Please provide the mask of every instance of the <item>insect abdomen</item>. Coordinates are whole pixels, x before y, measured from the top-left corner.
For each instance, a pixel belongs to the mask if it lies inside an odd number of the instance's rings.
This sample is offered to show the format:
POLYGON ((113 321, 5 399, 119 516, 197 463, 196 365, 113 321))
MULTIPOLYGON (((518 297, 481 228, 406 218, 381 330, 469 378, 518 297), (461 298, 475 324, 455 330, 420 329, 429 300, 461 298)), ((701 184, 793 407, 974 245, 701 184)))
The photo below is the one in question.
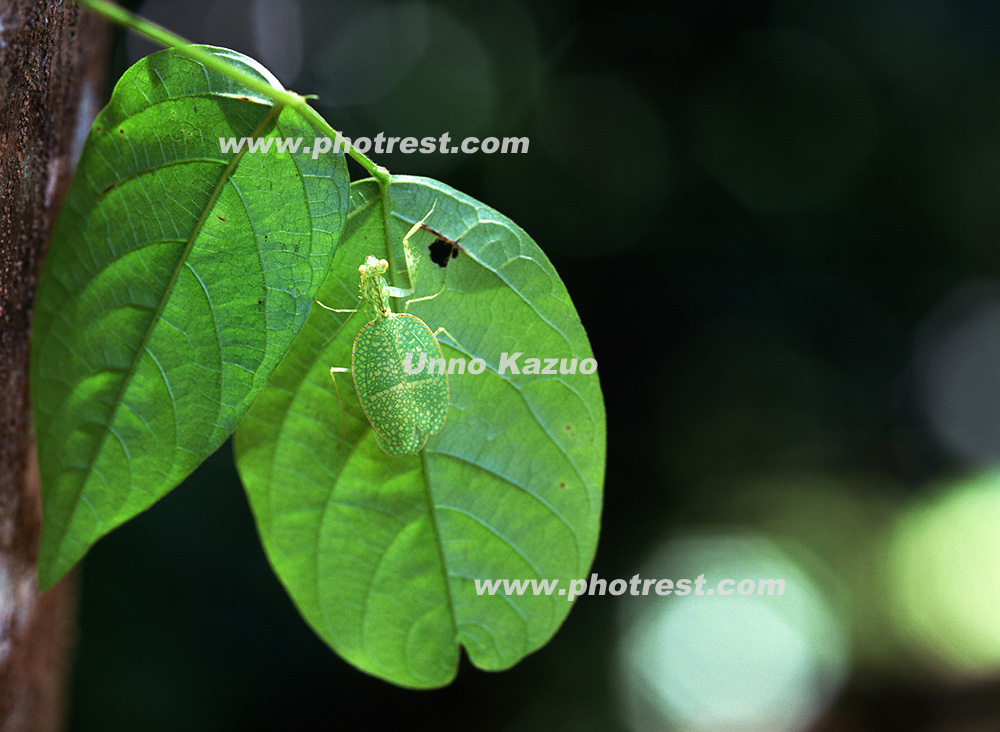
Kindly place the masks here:
POLYGON ((391 456, 415 453, 422 449, 428 436, 437 432, 443 427, 448 411, 449 388, 446 373, 407 374, 403 366, 406 353, 413 353, 414 362, 423 352, 430 359, 443 357, 440 346, 430 329, 418 318, 406 313, 377 318, 362 328, 356 337, 352 354, 352 374, 358 399, 372 427, 379 446, 391 456))

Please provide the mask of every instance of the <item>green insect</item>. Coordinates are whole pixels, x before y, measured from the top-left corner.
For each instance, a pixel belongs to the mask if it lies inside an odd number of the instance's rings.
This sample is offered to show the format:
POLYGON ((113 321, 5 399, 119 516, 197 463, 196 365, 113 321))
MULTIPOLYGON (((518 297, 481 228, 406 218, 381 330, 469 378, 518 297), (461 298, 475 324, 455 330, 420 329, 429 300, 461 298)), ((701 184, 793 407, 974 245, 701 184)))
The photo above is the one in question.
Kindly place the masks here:
MULTIPOLYGON (((354 341, 350 369, 357 397, 370 424, 379 447, 390 456, 414 454, 422 450, 429 436, 440 431, 446 420, 449 403, 449 382, 444 369, 430 373, 428 368, 417 374, 407 373, 403 366, 407 354, 412 353, 413 363, 419 362, 421 352, 429 359, 443 359, 443 354, 436 336, 442 332, 454 339, 443 327, 434 332, 421 320, 408 312, 393 313, 390 307, 390 297, 402 298, 413 294, 416 259, 410 248, 410 239, 435 209, 432 205, 431 211, 412 227, 403 239, 404 255, 412 289, 402 289, 388 285, 384 276, 388 269, 387 261, 370 254, 359 268, 359 297, 367 306, 372 319, 360 329, 354 341)), ((346 368, 331 367, 330 372, 336 388, 336 374, 348 372, 346 368)), ((432 299, 439 294, 407 301, 406 308, 413 302, 432 299)), ((331 308, 316 301, 322 307, 335 312, 357 312, 331 308)))

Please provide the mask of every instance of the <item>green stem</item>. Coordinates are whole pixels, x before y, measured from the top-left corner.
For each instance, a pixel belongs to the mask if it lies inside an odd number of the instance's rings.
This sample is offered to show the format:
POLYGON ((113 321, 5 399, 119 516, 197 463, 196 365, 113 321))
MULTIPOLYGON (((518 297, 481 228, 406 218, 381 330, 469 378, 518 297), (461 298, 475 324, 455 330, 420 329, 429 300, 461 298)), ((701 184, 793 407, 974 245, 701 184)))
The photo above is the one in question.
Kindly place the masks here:
MULTIPOLYGON (((392 213, 393 209, 390 196, 391 180, 388 175, 384 180, 378 179, 382 206, 384 234, 385 235, 387 260, 389 264, 389 279, 394 286, 399 286, 397 282, 398 274, 396 266, 396 251, 392 223, 392 213)), ((397 302, 394 307, 398 309, 401 299, 397 298, 397 302)))
MULTIPOLYGON (((292 108, 334 141, 339 133, 313 108, 308 103, 307 98, 294 92, 272 86, 263 80, 234 67, 221 58, 167 30, 128 11, 107 0, 75 0, 81 5, 113 22, 133 30, 167 47, 173 48, 209 68, 221 73, 279 104, 292 108)), ((348 145, 347 153, 384 187, 389 183, 389 171, 355 149, 353 145, 348 145)))

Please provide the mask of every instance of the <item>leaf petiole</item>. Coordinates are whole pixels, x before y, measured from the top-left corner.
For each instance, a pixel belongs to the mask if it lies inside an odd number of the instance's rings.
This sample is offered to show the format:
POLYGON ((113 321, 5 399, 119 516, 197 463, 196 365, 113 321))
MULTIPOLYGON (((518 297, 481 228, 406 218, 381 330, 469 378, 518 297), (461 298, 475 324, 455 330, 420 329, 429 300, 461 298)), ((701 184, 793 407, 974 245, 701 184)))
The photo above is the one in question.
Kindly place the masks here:
MULTIPOLYGON (((107 0, 76 0, 78 4, 117 24, 131 29, 162 45, 172 48, 211 69, 223 74, 284 106, 290 107, 298 112, 308 121, 334 139, 339 135, 315 109, 308 104, 308 99, 317 98, 313 95, 303 96, 292 91, 274 87, 266 82, 232 66, 222 59, 160 26, 137 15, 107 0)), ((377 164, 350 145, 347 153, 372 176, 383 185, 388 184, 389 174, 387 169, 377 164)))

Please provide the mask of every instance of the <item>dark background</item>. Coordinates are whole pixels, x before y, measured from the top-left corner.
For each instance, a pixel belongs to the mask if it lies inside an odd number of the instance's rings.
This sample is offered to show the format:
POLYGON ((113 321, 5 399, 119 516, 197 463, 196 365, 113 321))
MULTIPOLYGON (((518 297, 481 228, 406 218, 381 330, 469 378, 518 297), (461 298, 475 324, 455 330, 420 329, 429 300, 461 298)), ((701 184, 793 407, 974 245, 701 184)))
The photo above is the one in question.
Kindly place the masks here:
MULTIPOLYGON (((393 172, 433 176, 495 207, 523 226, 551 258, 573 298, 596 354, 608 411, 608 453, 603 530, 594 570, 604 577, 785 577, 790 591, 783 598, 582 598, 555 639, 510 671, 492 675, 464 665, 451 688, 426 693, 399 689, 347 666, 306 627, 266 563, 226 445, 160 504, 101 541, 84 561, 71 728, 78 731, 389 729, 480 730, 1000 730, 1000 480, 991 469, 1000 453, 1000 3, 938 0, 828 0, 809 2, 520 3, 151 0, 137 10, 191 40, 231 47, 257 58, 296 92, 318 94, 320 112, 346 135, 530 136, 528 155, 372 155, 393 172)), ((150 48, 133 38, 119 43, 112 78, 150 48)))

